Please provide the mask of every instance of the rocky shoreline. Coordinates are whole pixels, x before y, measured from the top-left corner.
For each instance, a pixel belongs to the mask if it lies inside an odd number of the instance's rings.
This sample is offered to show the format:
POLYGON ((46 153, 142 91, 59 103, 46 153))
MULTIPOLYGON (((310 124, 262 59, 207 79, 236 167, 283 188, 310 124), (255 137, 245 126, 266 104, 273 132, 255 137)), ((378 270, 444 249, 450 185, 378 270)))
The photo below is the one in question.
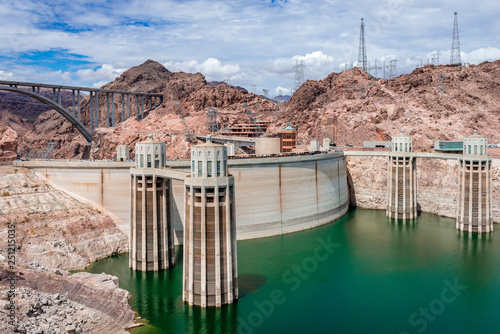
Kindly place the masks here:
POLYGON ((3 320, 7 318, 10 303, 8 297, 8 280, 0 279, 0 313, 5 313, 0 318, 0 333, 110 333, 125 334, 128 328, 134 327, 135 312, 128 306, 129 293, 125 290, 119 288, 117 277, 104 274, 92 274, 83 272, 72 274, 66 271, 50 269, 33 262, 14 273, 6 269, 5 265, 0 265, 0 278, 16 276, 15 293, 16 318, 13 324, 3 320))
POLYGON ((98 275, 82 272, 71 274, 67 271, 83 269, 93 262, 128 250, 128 239, 105 212, 104 208, 84 202, 67 192, 54 186, 40 175, 23 168, 15 169, 11 166, 0 167, 0 256, 0 333, 128 333, 127 329, 137 326, 134 312, 128 303, 131 294, 118 286, 118 278, 103 273, 98 275), (7 261, 8 256, 14 254, 15 263, 7 261), (10 322, 11 308, 14 309, 14 322, 10 322), (9 240, 15 240, 14 248, 9 240))

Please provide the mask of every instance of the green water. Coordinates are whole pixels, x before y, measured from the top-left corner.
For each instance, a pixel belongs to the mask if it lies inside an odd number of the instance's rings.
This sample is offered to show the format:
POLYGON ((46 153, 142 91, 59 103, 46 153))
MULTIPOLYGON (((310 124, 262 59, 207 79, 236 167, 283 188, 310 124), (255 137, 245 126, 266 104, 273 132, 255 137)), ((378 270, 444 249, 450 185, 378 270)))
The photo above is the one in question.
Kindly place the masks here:
POLYGON ((336 222, 321 227, 282 236, 237 242, 240 298, 235 304, 217 309, 204 309, 188 306, 182 302, 182 248, 177 246, 177 267, 157 273, 134 272, 128 268, 128 253, 91 264, 87 271, 95 273, 105 272, 119 277, 121 287, 132 293, 130 304, 142 317, 148 319, 148 325, 138 329, 132 333, 409 333, 500 333, 499 311, 500 307, 500 235, 498 230, 487 236, 457 232, 454 220, 423 213, 414 224, 395 222, 386 218, 384 211, 356 209, 336 222))

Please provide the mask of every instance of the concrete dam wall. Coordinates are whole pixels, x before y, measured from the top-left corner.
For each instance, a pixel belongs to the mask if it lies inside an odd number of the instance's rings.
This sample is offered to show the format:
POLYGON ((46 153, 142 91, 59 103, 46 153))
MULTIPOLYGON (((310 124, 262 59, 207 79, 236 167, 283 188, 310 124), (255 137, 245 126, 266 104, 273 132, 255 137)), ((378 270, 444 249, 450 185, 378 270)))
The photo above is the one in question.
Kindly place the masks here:
MULTIPOLYGON (((275 158, 247 159, 229 159, 229 173, 233 175, 235 184, 236 224, 238 240, 276 235, 297 231, 328 223, 347 213, 349 202, 349 193, 347 185, 346 160, 342 153, 324 154, 275 158)), ((135 164, 130 162, 89 162, 47 161, 15 162, 16 165, 32 169, 42 174, 56 184, 69 191, 100 204, 116 215, 124 223, 119 227, 128 235, 130 227, 130 168, 135 164)), ((182 244, 184 220, 184 181, 172 180, 172 198, 173 221, 176 244, 182 244)), ((189 171, 189 161, 169 161, 171 168, 189 171)))

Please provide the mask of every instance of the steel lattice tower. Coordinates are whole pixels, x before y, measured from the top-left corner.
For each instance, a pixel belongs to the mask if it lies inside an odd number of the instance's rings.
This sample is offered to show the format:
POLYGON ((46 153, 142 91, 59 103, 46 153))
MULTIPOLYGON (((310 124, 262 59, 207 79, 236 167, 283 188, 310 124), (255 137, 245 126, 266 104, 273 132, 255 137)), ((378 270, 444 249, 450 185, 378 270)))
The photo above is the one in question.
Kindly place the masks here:
POLYGON ((358 66, 362 66, 361 67, 364 71, 368 71, 367 65, 367 61, 366 46, 364 34, 364 20, 365 19, 361 18, 360 35, 359 49, 358 56, 358 66))
POLYGON ((450 64, 461 64, 461 54, 460 47, 459 34, 458 25, 457 12, 455 12, 454 15, 454 20, 453 35, 451 51, 450 58, 450 64))
POLYGON ((300 64, 297 59, 296 61, 296 65, 292 68, 295 70, 294 87, 294 91, 298 90, 303 83, 305 82, 304 69, 305 65, 301 59, 300 64))

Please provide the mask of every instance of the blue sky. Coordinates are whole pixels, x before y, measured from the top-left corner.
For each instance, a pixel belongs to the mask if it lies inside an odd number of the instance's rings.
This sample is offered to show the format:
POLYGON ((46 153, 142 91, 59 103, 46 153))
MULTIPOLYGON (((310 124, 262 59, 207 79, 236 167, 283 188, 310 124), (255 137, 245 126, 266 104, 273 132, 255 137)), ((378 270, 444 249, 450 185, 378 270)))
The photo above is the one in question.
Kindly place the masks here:
POLYGON ((376 1, 299 0, 213 1, 131 0, 127 1, 95 0, 12 1, 2 0, 0 4, 0 80, 12 80, 67 84, 98 87, 114 79, 127 69, 150 59, 160 62, 172 71, 201 72, 210 80, 223 80, 229 77, 232 84, 249 88, 254 84, 258 94, 266 87, 274 96, 280 91, 287 94, 294 81, 293 67, 297 59, 305 61, 305 79, 322 79, 332 72, 340 72, 344 63, 357 61, 360 18, 364 18, 365 23, 368 61, 373 65, 376 59, 381 65, 383 60, 398 59, 398 73, 408 73, 436 52, 440 52, 440 65, 449 63, 453 24, 453 12, 458 11, 462 60, 471 63, 500 59, 500 5, 495 1, 376 1))

